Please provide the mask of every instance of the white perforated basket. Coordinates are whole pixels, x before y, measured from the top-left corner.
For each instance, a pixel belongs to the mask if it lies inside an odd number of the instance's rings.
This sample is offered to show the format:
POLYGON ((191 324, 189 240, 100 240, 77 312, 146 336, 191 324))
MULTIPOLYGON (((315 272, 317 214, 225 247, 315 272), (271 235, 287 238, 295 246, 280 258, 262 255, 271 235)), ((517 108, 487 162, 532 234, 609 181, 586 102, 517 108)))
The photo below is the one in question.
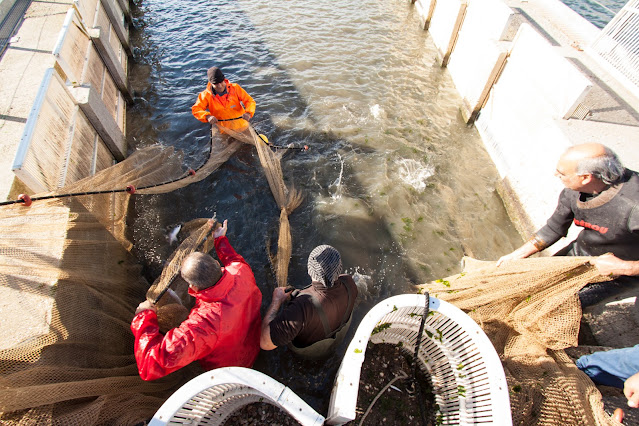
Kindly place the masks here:
POLYGON ((151 421, 149 426, 172 425, 220 425, 239 408, 255 402, 262 402, 271 404, 281 409, 303 425, 322 425, 325 418, 316 412, 288 388, 277 381, 255 370, 239 367, 227 367, 212 370, 202 374, 191 380, 175 392, 158 410, 151 421))
MULTIPOLYGON (((447 302, 431 297, 429 305, 430 313, 426 320, 418 357, 420 364, 431 376, 436 402, 439 408, 437 415, 442 424, 489 424, 512 425, 507 383, 501 362, 490 341, 478 325, 464 312, 447 302)), ((414 294, 390 297, 373 307, 361 322, 349 346, 338 371, 331 396, 327 424, 342 424, 355 419, 360 373, 368 342, 377 343, 401 344, 403 348, 413 354, 426 300, 426 296, 414 294)))

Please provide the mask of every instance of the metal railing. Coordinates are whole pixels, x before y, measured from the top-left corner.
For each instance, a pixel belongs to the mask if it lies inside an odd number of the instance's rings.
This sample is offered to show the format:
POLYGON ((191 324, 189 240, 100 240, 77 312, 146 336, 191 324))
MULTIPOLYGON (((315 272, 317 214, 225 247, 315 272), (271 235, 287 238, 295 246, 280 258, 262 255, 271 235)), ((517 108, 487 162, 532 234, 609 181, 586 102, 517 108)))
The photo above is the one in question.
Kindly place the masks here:
POLYGON ((614 70, 616 74, 631 84, 630 90, 639 96, 639 0, 630 0, 602 30, 600 34, 590 47, 590 53, 599 57, 614 70))

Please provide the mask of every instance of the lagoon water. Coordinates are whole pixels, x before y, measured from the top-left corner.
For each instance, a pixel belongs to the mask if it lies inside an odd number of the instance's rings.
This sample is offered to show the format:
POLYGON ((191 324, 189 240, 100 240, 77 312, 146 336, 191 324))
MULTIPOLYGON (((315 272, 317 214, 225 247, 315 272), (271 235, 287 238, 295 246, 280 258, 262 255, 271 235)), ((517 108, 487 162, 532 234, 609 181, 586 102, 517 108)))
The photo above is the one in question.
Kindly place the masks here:
MULTIPOLYGON (((251 123, 277 145, 309 145, 309 152, 288 151, 281 160, 285 181, 304 192, 305 202, 290 216, 293 244, 289 281, 299 287, 311 282, 306 272, 307 254, 318 244, 331 244, 341 251, 346 272, 355 274, 362 287, 351 330, 374 304, 391 295, 415 291, 413 285, 458 273, 463 255, 493 261, 523 242, 510 222, 494 187, 499 177, 475 129, 464 124, 459 112, 461 101, 446 70, 439 66, 430 34, 420 29, 414 7, 405 0, 319 1, 177 0, 139 0, 134 9, 134 30, 131 38, 135 62, 130 73, 137 103, 129 109, 127 128, 129 144, 138 147, 159 143, 183 149, 190 164, 198 165, 206 155, 210 127, 194 119, 189 108, 206 85, 206 69, 216 64, 232 82, 239 83, 257 101, 257 112, 251 123)), ((229 220, 229 240, 251 265, 263 295, 263 311, 268 306, 275 283, 267 250, 277 242, 279 211, 270 192, 254 148, 246 145, 228 162, 202 182, 168 194, 150 196, 136 195, 131 224, 136 252, 150 281, 157 276, 173 248, 166 237, 173 228, 195 218, 213 216, 229 220)), ((287 385, 325 415, 332 381, 345 347, 324 363, 295 360, 285 348, 261 354, 255 367, 287 385)))

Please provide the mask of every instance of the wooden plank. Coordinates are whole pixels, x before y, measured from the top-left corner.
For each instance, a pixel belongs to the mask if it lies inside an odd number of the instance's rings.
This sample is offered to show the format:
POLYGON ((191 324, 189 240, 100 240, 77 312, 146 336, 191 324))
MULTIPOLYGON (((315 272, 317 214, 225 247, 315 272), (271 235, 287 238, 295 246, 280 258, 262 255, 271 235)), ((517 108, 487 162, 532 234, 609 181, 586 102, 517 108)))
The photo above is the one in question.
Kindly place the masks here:
POLYGON ((109 74, 105 69, 105 74, 104 78, 102 95, 101 95, 103 102, 113 119, 117 122, 119 93, 117 88, 109 74))
POLYGON ((81 19, 87 27, 94 27, 98 24, 96 22, 98 7, 99 0, 73 0, 76 7, 79 12, 81 19))
POLYGON ((509 53, 507 52, 501 52, 498 57, 493 68, 479 97, 476 104, 472 108, 470 115, 466 121, 470 124, 475 121, 480 111, 486 103, 492 88, 499 78, 506 64, 509 53))
POLYGON ((27 122, 14 162, 12 169, 16 176, 35 193, 54 190, 57 186, 68 143, 69 127, 76 107, 64 83, 52 67, 47 72, 27 122))
POLYGON ((113 157, 111 153, 106 146, 103 140, 98 135, 97 137, 95 151, 95 166, 93 174, 103 170, 113 165, 114 161, 113 157))
POLYGON ((52 53, 69 80, 75 85, 80 83, 85 63, 85 59, 89 45, 89 39, 78 26, 75 21, 76 17, 74 9, 70 9, 68 13, 59 39, 52 53))
POLYGON ((459 32, 462 26, 468 5, 465 1, 461 1, 460 5, 453 29, 451 35, 449 43, 443 57, 441 66, 446 67, 449 61, 451 55, 453 51, 459 35, 459 32))
POLYGON ((129 4, 128 0, 117 0, 119 6, 122 10, 124 14, 124 16, 127 22, 130 22, 131 20, 130 4, 129 4))
POLYGON ((431 0, 430 2, 428 14, 427 14, 424 25, 424 29, 427 30, 430 26, 431 21, 434 13, 437 2, 437 0, 431 0))
POLYGON ((73 126, 73 132, 70 141, 66 163, 64 180, 59 187, 68 185, 91 175, 93 163, 94 144, 97 133, 88 120, 85 115, 78 111, 73 126))

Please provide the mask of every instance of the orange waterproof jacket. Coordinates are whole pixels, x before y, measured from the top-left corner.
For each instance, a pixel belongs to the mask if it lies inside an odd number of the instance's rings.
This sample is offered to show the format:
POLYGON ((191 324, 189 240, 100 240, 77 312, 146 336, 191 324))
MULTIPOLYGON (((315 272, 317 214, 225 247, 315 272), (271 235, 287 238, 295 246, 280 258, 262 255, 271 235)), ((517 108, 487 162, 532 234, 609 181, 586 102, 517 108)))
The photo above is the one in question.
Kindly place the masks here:
MULTIPOLYGON (((205 91, 200 92, 196 101, 192 108, 192 112, 197 120, 207 123, 207 117, 211 114, 219 120, 241 117, 246 111, 253 117, 256 107, 256 103, 248 93, 237 84, 231 83, 226 78, 227 89, 227 93, 222 96, 214 95, 211 83, 209 82, 205 91)), ((238 119, 240 120, 224 121, 218 123, 220 126, 235 130, 241 129, 247 126, 246 120, 238 119)))
POLYGON ((261 321, 260 311, 262 296, 257 286, 251 269, 242 256, 236 253, 225 236, 214 239, 215 246, 219 259, 224 266, 222 276, 216 285, 198 292, 189 289, 189 293, 197 300, 188 317, 180 326, 169 331, 163 336, 159 331, 156 313, 151 310, 145 310, 137 314, 133 319, 131 329, 135 337, 134 352, 140 376, 144 380, 156 380, 198 359, 203 368, 208 370, 221 367, 231 366, 252 367, 260 349, 260 339, 261 321))

